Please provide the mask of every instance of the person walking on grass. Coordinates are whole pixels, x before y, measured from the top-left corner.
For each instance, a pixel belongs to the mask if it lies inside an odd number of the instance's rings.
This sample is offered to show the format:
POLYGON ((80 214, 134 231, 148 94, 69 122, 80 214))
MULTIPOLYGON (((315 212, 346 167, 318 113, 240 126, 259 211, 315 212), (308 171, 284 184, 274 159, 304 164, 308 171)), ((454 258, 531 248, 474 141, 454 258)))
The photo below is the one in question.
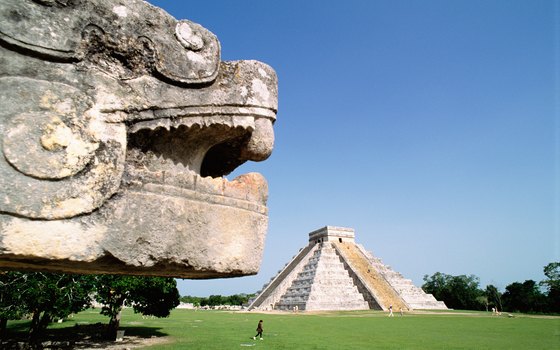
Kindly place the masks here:
POLYGON ((393 307, 391 304, 389 307, 389 313, 388 317, 394 317, 393 312, 393 307))
POLYGON ((263 327, 262 326, 263 320, 260 320, 256 329, 257 333, 256 336, 253 337, 253 340, 255 340, 257 336, 260 337, 260 340, 263 340, 263 336, 262 335, 263 331, 263 327))

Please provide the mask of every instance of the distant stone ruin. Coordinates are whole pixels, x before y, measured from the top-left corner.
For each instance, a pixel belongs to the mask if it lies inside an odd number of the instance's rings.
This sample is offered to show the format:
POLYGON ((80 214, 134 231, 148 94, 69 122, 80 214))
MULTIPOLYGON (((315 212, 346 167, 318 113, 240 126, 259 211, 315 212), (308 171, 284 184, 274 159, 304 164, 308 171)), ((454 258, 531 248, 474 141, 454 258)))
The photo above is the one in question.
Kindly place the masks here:
POLYGON ((223 177, 245 162, 265 160, 272 153, 277 105, 277 78, 273 68, 256 61, 220 61, 220 42, 212 33, 200 25, 187 20, 177 20, 161 9, 139 0, 13 0, 0 3, 0 268, 85 273, 113 273, 200 278, 226 277, 255 274, 259 270, 268 222, 267 182, 260 174, 250 173, 229 181, 223 177))
POLYGON ((266 310, 284 310, 288 311, 299 310, 361 310, 366 309, 387 310, 392 305, 394 311, 420 309, 447 309, 444 303, 435 299, 432 295, 413 285, 412 281, 403 277, 355 242, 354 230, 350 228, 328 226, 309 233, 309 244, 305 247, 270 280, 250 303, 249 309, 266 310))

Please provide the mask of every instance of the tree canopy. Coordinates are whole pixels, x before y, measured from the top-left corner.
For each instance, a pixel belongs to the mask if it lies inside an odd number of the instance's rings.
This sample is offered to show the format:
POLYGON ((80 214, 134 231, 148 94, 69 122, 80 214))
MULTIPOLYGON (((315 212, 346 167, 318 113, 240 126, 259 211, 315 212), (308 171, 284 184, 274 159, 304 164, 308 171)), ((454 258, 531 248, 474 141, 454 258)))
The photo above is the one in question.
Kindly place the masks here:
POLYGON ((443 301, 449 308, 458 309, 464 309, 481 310, 486 307, 485 303, 479 298, 485 294, 479 289, 479 278, 473 275, 464 275, 454 276, 438 272, 431 276, 425 275, 424 278, 425 283, 421 286, 425 292, 433 294, 436 299, 443 301))
POLYGON ((79 275, 36 272, 32 273, 14 272, 2 272, 0 276, 0 330, 3 335, 8 320, 20 318, 25 315, 29 315, 32 319, 29 332, 29 338, 32 342, 39 338, 50 322, 58 318, 62 318, 90 307, 94 298, 103 305, 100 313, 109 317, 108 335, 113 337, 119 325, 120 315, 123 306, 130 306, 137 312, 158 317, 168 317, 171 310, 179 304, 179 293, 176 287, 176 281, 172 278, 101 275, 79 275))
POLYGON ((182 296, 180 299, 182 302, 191 303, 196 306, 207 306, 230 305, 242 305, 248 302, 249 299, 255 295, 253 294, 247 294, 241 293, 227 296, 217 295, 212 295, 208 297, 201 297, 186 295, 188 296, 182 296))
POLYGON ((508 311, 523 312, 544 312, 546 305, 546 299, 544 294, 540 291, 537 283, 533 280, 527 280, 523 283, 515 282, 508 285, 502 297, 504 306, 508 311))
POLYGON ((544 275, 548 278, 538 283, 533 280, 527 280, 523 282, 513 282, 505 287, 505 291, 501 293, 495 285, 487 285, 484 291, 479 288, 479 278, 473 275, 467 275, 453 276, 438 272, 430 276, 425 274, 422 288, 425 292, 433 294, 436 299, 443 301, 449 308, 461 309, 481 310, 489 306, 494 307, 501 311, 539 313, 560 312, 560 262, 551 262, 543 268, 544 275), (542 291, 540 287, 544 287, 546 294, 542 291))
POLYGON ((176 282, 173 278, 153 277, 143 277, 116 275, 101 275, 97 277, 95 298, 97 302, 103 304, 101 314, 110 317, 108 331, 109 337, 114 337, 119 326, 121 311, 124 306, 132 307, 135 312, 158 317, 168 317, 172 309, 179 305, 179 293, 176 287, 176 282))
POLYGON ((544 267, 544 274, 548 278, 540 283, 547 289, 549 302, 549 309, 554 312, 560 312, 560 262, 552 262, 544 267))
POLYGON ((0 340, 5 337, 6 328, 8 320, 17 319, 21 318, 26 312, 26 309, 23 303, 23 298, 20 289, 21 286, 24 282, 24 274, 17 272, 0 272, 0 340))
POLYGON ((3 289, 0 293, 2 297, 2 309, 9 310, 1 316, 10 319, 19 318, 23 314, 30 314, 32 318, 29 333, 30 342, 39 338, 41 334, 52 320, 65 317, 72 313, 82 311, 92 303, 90 295, 93 290, 95 277, 91 276, 37 272, 31 273, 7 272, 2 274, 3 289))

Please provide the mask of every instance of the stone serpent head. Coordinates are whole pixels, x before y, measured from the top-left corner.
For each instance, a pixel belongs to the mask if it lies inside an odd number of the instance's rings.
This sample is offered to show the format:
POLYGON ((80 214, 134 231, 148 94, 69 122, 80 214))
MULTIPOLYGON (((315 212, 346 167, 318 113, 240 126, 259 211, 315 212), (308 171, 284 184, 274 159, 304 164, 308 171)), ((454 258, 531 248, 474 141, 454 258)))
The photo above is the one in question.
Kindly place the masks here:
POLYGON ((149 274, 199 278, 257 273, 259 267, 267 224, 267 183, 261 175, 252 172, 229 181, 223 177, 248 160, 261 161, 271 155, 274 139, 273 126, 277 108, 277 78, 271 67, 256 61, 221 62, 218 38, 201 26, 186 20, 177 21, 162 10, 142 1, 30 0, 24 1, 3 1, 0 5, 0 148, 3 156, 0 160, 0 267, 40 269, 63 271, 149 274))

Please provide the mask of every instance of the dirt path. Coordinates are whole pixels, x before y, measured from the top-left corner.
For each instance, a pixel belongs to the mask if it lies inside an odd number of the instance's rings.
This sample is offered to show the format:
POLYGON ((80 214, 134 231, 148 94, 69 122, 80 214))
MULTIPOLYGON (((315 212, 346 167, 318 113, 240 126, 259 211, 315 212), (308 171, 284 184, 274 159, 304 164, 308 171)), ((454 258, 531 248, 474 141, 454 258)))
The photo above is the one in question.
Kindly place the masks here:
POLYGON ((113 350, 123 350, 141 348, 150 346, 158 344, 164 344, 170 342, 170 338, 166 337, 159 337, 145 338, 133 336, 128 337, 126 335, 123 340, 118 342, 112 341, 95 342, 89 341, 80 342, 76 343, 73 349, 90 350, 98 350, 102 349, 113 350))

